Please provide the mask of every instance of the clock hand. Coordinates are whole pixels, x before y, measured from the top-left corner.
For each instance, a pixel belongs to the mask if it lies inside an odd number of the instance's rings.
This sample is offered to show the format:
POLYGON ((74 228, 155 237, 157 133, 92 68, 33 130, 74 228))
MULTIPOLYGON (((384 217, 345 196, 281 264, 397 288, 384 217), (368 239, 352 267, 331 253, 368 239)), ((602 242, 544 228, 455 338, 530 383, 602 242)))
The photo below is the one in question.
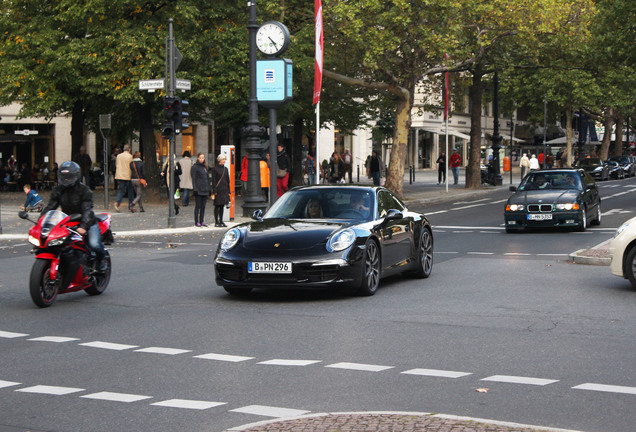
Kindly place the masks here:
POLYGON ((270 37, 267 38, 272 42, 276 49, 277 48, 278 50, 278 46, 276 42, 270 37))

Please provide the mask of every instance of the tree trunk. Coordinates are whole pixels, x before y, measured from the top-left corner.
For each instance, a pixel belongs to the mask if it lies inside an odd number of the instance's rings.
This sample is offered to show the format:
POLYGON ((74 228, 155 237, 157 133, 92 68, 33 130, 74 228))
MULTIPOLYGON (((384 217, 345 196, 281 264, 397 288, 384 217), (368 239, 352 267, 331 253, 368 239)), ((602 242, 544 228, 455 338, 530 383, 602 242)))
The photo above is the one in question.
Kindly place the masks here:
POLYGON ((304 119, 302 118, 296 118, 294 121, 292 146, 291 153, 291 159, 292 169, 291 169, 293 176, 290 180, 290 186, 298 186, 303 184, 303 177, 302 160, 303 158, 302 151, 303 131, 304 119))
POLYGON ((140 136, 140 144, 142 155, 144 162, 145 173, 148 184, 143 193, 144 201, 159 202, 160 198, 161 183, 158 166, 156 160, 156 146, 152 118, 151 104, 140 105, 139 103, 136 107, 140 136))
POLYGON ((481 170, 480 166, 481 156, 481 113, 483 88, 482 84, 483 70, 481 65, 477 64, 474 69, 472 83, 469 90, 471 101, 471 125, 468 164, 466 164, 466 183, 465 188, 470 189, 481 189, 481 170))
POLYGON ((81 101, 77 101, 73 104, 71 123, 71 154, 70 159, 72 159, 78 154, 80 149, 84 144, 84 126, 85 116, 84 105, 81 101))
POLYGON ((411 116, 412 100, 408 92, 402 92, 402 96, 397 98, 396 107, 396 125, 390 155, 390 161, 387 174, 385 186, 401 199, 403 199, 403 186, 405 167, 405 159, 411 122, 411 116))
POLYGON ((621 156, 623 153, 623 129, 622 131, 623 126, 624 116, 622 113, 618 113, 615 118, 615 140, 610 147, 610 156, 621 156))
POLYGON ((602 160, 606 160, 608 158, 609 150, 611 142, 611 138, 613 119, 613 109, 610 107, 603 118, 604 134, 599 155, 602 160))

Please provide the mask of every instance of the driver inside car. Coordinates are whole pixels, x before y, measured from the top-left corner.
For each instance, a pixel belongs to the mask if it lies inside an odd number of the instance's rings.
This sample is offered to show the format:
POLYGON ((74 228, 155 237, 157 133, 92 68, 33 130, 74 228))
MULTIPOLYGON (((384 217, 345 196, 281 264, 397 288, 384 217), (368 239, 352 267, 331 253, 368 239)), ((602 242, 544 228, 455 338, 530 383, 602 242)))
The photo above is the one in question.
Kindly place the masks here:
POLYGON ((351 208, 361 214, 365 218, 369 216, 370 211, 369 207, 364 205, 364 197, 359 194, 354 194, 356 195, 351 195, 350 200, 350 204, 351 208))

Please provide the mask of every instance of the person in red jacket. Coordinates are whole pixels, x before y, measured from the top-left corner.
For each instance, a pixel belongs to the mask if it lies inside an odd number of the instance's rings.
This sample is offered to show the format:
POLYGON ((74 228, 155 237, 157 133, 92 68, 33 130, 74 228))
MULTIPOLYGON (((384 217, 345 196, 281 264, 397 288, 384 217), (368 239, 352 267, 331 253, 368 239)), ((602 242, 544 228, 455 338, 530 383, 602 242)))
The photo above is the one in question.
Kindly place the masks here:
POLYGON ((247 190, 248 170, 248 161, 247 156, 244 156, 241 163, 241 171, 240 175, 241 187, 241 192, 244 196, 245 195, 247 190))
POLYGON ((458 184, 459 174, 460 169, 462 161, 462 159, 457 150, 458 149, 453 149, 453 152, 449 160, 449 165, 452 171, 454 179, 454 184, 458 184))

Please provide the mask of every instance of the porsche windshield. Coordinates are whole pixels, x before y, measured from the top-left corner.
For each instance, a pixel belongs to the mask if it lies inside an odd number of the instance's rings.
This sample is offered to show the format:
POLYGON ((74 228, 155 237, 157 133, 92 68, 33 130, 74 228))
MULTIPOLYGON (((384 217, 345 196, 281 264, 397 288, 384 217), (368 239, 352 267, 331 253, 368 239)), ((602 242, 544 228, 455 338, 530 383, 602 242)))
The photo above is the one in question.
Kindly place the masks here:
POLYGON ((540 190, 549 189, 570 189, 581 190, 582 188, 581 176, 576 172, 548 172, 536 171, 527 175, 519 186, 520 191, 540 190))
POLYGON ((264 218, 307 219, 340 219, 362 221, 372 220, 374 205, 373 192, 358 188, 321 188, 315 188, 292 190, 281 196, 265 215, 264 218))

